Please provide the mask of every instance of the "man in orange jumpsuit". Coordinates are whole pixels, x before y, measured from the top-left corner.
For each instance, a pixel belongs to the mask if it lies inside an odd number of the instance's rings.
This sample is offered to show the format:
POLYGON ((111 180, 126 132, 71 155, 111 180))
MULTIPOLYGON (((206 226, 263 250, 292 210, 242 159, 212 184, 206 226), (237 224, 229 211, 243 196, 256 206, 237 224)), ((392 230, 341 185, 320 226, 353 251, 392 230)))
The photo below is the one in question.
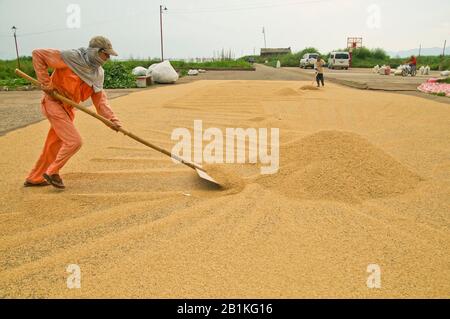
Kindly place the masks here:
POLYGON ((58 188, 66 188, 59 174, 60 170, 67 162, 80 148, 82 144, 81 138, 73 123, 75 114, 74 108, 65 104, 53 97, 54 90, 77 103, 91 98, 98 113, 112 122, 111 128, 117 131, 121 124, 108 104, 107 97, 103 89, 104 71, 101 65, 109 59, 110 55, 117 55, 108 39, 99 35, 91 39, 88 48, 82 48, 75 50, 60 51, 53 49, 37 49, 32 52, 33 64, 38 79, 45 93, 41 101, 41 110, 50 122, 51 126, 41 155, 24 183, 24 187, 37 186, 45 186, 50 184, 58 188), (54 70, 50 77, 48 73, 48 67, 54 70))

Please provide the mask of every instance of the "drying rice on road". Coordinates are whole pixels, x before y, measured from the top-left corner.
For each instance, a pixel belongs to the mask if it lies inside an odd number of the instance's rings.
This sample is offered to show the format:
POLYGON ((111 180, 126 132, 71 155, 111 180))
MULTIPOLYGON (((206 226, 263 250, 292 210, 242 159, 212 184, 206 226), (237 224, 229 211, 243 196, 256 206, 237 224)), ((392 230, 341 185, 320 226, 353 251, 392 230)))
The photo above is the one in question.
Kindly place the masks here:
POLYGON ((28 189, 21 187, 23 178, 41 150, 41 141, 49 126, 45 121, 0 136, 0 146, 3 151, 1 189, 0 289, 2 297, 118 297, 185 298, 420 297, 447 297, 450 290, 450 199, 450 113, 447 105, 414 97, 354 90, 331 85, 319 90, 300 90, 306 83, 279 81, 200 81, 139 92, 112 100, 111 105, 126 127, 168 150, 175 144, 170 138, 172 130, 179 127, 192 128, 194 119, 202 119, 204 127, 280 128, 280 166, 277 174, 260 176, 260 164, 206 164, 207 171, 225 180, 221 189, 199 179, 193 171, 104 127, 78 111, 76 121, 85 144, 62 172, 67 189, 62 192, 50 187, 28 189), (382 271, 382 289, 367 289, 368 264, 378 264, 382 271), (66 289, 68 264, 80 265, 82 289, 66 289))

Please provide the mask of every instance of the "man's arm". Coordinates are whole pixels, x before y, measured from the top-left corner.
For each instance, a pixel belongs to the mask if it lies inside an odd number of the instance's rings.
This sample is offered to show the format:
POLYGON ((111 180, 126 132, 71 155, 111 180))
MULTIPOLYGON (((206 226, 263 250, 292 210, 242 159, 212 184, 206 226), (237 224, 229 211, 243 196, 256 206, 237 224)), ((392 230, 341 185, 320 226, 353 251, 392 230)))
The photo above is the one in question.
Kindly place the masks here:
POLYGON ((38 80, 41 84, 42 89, 47 92, 52 90, 50 83, 50 77, 48 73, 48 68, 52 68, 54 69, 67 67, 63 60, 62 60, 60 51, 55 49, 36 49, 32 51, 32 58, 33 66, 35 70, 36 74, 38 80))
POLYGON ((116 127, 112 129, 116 129, 122 126, 121 125, 120 121, 115 114, 109 105, 107 97, 103 89, 102 91, 95 93, 92 94, 91 98, 96 109, 98 114, 104 117, 114 123, 116 127))

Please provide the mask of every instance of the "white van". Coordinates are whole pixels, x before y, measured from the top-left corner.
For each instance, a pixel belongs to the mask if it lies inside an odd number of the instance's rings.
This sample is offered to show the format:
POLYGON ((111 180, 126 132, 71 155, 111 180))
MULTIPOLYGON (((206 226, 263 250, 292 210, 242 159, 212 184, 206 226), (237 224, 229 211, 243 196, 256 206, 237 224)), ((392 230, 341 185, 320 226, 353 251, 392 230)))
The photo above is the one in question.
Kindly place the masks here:
POLYGON ((328 68, 333 69, 338 68, 345 69, 347 70, 350 66, 350 56, 348 52, 332 52, 330 55, 328 62, 328 68))
POLYGON ((318 56, 318 54, 316 53, 306 53, 302 58, 300 61, 300 68, 305 68, 305 69, 309 67, 314 68, 314 64, 316 63, 318 56))

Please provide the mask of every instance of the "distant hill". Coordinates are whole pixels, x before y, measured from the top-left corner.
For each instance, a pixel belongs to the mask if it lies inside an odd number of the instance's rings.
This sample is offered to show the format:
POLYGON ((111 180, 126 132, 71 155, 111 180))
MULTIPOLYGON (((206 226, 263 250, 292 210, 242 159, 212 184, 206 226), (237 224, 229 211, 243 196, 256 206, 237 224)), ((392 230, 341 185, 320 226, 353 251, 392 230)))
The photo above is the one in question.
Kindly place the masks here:
MULTIPOLYGON (((406 50, 395 52, 391 51, 387 52, 392 58, 394 58, 398 56, 402 58, 408 57, 412 55, 416 55, 417 56, 419 52, 419 48, 414 49, 406 50)), ((424 56, 438 56, 442 54, 443 48, 433 47, 435 48, 422 48, 421 51, 421 55, 424 56)), ((450 55, 450 48, 446 48, 446 55, 450 55)))

